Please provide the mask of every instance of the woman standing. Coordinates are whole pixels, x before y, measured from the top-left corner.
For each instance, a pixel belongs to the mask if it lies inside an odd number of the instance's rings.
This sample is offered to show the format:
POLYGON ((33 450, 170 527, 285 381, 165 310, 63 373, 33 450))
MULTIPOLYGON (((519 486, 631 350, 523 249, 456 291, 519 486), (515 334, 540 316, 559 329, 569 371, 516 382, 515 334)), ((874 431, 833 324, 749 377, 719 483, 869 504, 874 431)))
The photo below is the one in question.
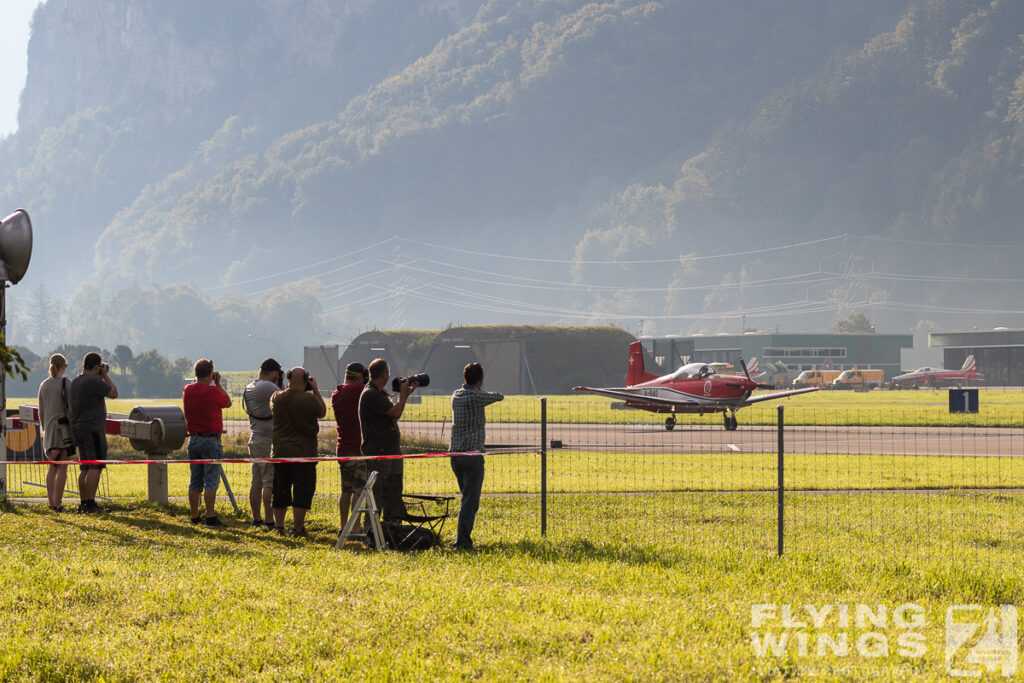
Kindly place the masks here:
MULTIPOLYGON (((69 421, 68 394, 70 382, 64 376, 67 366, 67 359, 61 354, 57 353, 50 356, 49 377, 41 383, 38 392, 39 422, 43 432, 43 450, 50 461, 70 460, 69 446, 72 442, 69 421)), ((46 479, 47 496, 50 508, 58 513, 63 511, 62 499, 65 487, 67 465, 50 465, 46 479)))

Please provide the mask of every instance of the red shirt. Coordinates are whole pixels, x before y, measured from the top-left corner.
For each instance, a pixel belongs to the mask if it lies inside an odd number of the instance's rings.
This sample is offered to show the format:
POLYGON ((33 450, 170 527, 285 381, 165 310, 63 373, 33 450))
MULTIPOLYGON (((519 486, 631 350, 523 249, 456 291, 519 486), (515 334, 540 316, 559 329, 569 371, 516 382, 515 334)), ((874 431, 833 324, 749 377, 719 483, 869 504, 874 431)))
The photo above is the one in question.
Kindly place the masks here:
POLYGON ((337 453, 360 452, 361 442, 360 423, 358 413, 359 398, 365 385, 361 382, 351 382, 337 386, 332 394, 331 401, 337 427, 338 436, 337 443, 337 453))
POLYGON ((183 390, 183 407, 186 423, 187 434, 210 433, 222 434, 223 429, 222 410, 230 405, 230 399, 224 391, 213 384, 206 384, 195 382, 185 386, 183 390))

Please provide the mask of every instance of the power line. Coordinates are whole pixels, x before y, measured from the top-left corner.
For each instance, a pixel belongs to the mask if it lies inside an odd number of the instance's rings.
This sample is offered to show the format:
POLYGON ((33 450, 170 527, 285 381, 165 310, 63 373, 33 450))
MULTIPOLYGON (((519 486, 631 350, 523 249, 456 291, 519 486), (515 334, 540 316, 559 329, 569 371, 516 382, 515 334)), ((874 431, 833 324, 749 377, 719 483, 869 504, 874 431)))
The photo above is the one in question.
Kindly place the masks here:
MULTIPOLYGON (((573 259, 558 259, 516 256, 477 251, 433 244, 428 242, 418 241, 403 237, 397 239, 413 244, 445 251, 469 255, 525 262, 546 263, 557 263, 577 265, 634 265, 676 263, 680 263, 680 257, 661 259, 627 260, 595 260, 573 259)), ((687 262, 708 260, 752 255, 784 250, 813 245, 843 239, 842 234, 831 237, 786 245, 746 251, 704 256, 686 257, 687 262)))
MULTIPOLYGON (((389 243, 397 238, 389 238, 389 239, 343 254, 338 255, 319 261, 302 265, 297 267, 258 277, 245 280, 230 282, 225 284, 208 287, 200 290, 206 292, 234 287, 241 285, 254 283, 298 272, 336 261, 340 259, 350 257, 381 246, 389 243)), ((261 292, 268 290, 261 290, 261 292)))

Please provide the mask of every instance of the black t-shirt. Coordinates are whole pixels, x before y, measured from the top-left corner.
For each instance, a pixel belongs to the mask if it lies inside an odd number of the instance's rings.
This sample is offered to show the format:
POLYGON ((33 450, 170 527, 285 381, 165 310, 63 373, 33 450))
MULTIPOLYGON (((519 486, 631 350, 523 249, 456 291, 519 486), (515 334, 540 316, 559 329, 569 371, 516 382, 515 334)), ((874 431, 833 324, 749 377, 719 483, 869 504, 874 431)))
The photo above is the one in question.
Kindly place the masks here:
POLYGON ((105 426, 107 414, 105 404, 105 397, 112 391, 110 386, 101 376, 81 374, 71 381, 68 393, 70 412, 70 418, 72 426, 89 429, 96 432, 105 433, 105 426))
POLYGON ((386 414, 394 406, 388 395, 371 382, 366 385, 360 396, 358 411, 362 437, 362 453, 366 455, 381 455, 400 454, 400 431, 396 420, 386 414))

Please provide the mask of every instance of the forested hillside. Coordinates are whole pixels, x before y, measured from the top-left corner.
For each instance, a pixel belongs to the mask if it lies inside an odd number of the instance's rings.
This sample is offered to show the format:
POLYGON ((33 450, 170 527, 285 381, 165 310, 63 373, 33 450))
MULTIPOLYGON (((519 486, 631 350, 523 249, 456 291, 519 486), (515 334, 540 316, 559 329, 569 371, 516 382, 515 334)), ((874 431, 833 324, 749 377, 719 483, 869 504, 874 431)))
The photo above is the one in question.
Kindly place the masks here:
MULTIPOLYGON (((441 289, 381 321, 368 308, 386 296, 362 298, 302 267, 394 238, 531 258, 578 262, 562 279, 539 260, 520 267, 524 276, 579 283, 571 302, 535 322, 582 322, 581 317, 556 319, 562 310, 613 322, 616 311, 647 312, 651 332, 721 329, 724 311, 751 315, 795 294, 735 285, 817 270, 836 270, 845 278, 806 292, 808 300, 878 303, 872 319, 909 328, 929 313, 911 315, 878 302, 919 301, 1006 309, 1004 287, 973 294, 960 286, 860 277, 912 266, 966 277, 1012 270, 1021 253, 1002 248, 967 256, 919 249, 911 243, 1019 244, 1024 113, 1024 4, 1002 0, 784 0, 768 3, 725 3, 715 0, 286 0, 152 3, 139 0, 47 0, 35 14, 18 132, 0 142, 1 205, 28 207, 37 227, 37 254, 23 289, 43 283, 66 305, 99 300, 103 315, 61 318, 61 339, 25 339, 41 351, 47 340, 154 346, 182 355, 196 323, 163 300, 195 295, 220 331, 314 344, 325 329, 346 335, 368 324, 440 326, 452 320, 441 289), (741 263, 692 257, 805 242, 845 234, 907 241, 856 252, 776 253, 741 263), (288 326, 262 309, 269 297, 295 302, 310 320, 288 326), (259 278, 291 270, 319 279, 279 295, 259 278), (614 274, 595 262, 674 258, 668 268, 625 268, 614 274), (146 287, 146 304, 137 302, 136 287, 146 287), (686 289, 720 283, 721 291, 686 289)), ((504 299, 466 310, 464 322, 498 322, 511 305, 504 299)), ((829 323, 813 309, 791 306, 781 323, 804 328, 829 323)), ((344 276, 389 266, 375 259, 344 276)), ((551 295, 529 292, 541 312, 551 295)), ((15 312, 28 318, 28 295, 15 312)))

